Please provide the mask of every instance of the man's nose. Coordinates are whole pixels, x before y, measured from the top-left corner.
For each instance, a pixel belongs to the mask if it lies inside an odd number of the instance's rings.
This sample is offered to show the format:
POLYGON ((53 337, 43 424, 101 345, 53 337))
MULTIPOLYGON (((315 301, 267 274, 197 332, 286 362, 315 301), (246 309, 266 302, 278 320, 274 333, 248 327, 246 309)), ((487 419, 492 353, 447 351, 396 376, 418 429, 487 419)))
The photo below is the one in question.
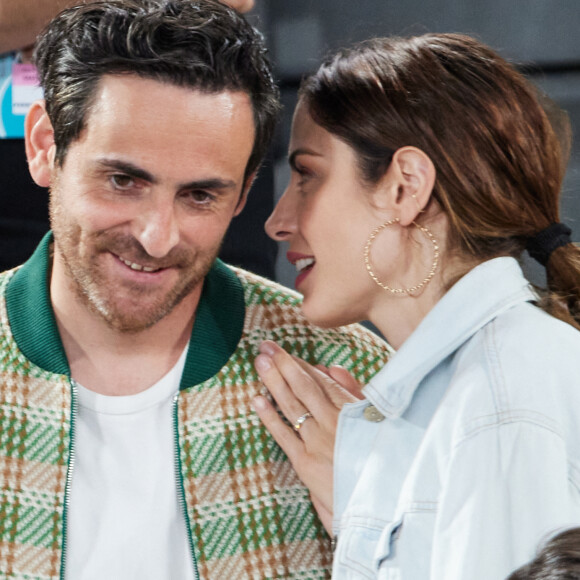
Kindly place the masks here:
POLYGON ((162 258, 169 254, 172 249, 179 243, 180 237, 179 225, 175 205, 172 200, 156 200, 149 203, 143 210, 136 221, 133 235, 140 243, 144 249, 151 257, 158 258, 162 258))

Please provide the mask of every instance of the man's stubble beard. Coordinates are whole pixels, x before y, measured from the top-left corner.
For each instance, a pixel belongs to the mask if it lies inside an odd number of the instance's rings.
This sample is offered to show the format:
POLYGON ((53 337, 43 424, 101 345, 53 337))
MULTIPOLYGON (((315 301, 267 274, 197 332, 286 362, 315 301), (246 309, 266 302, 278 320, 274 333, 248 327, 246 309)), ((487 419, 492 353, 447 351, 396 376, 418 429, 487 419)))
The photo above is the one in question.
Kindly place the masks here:
POLYGON ((58 252, 64 265, 69 284, 82 305, 99 317, 112 329, 122 333, 135 334, 150 328, 165 317, 201 284, 210 270, 220 250, 219 245, 205 256, 179 249, 172 250, 168 256, 161 260, 156 260, 148 256, 137 240, 127 235, 112 234, 105 231, 90 235, 91 254, 83 257, 77 250, 81 248, 81 228, 69 220, 59 200, 59 195, 54 185, 51 189, 49 206, 51 227, 55 242, 55 252, 58 252), (139 303, 139 297, 147 297, 149 290, 137 284, 123 286, 123 293, 131 295, 132 307, 129 312, 115 304, 115 295, 120 291, 110 285, 98 267, 99 255, 109 251, 121 255, 128 255, 138 264, 140 258, 148 263, 155 261, 161 264, 172 264, 179 268, 180 276, 172 288, 165 294, 160 296, 145 309, 139 303))

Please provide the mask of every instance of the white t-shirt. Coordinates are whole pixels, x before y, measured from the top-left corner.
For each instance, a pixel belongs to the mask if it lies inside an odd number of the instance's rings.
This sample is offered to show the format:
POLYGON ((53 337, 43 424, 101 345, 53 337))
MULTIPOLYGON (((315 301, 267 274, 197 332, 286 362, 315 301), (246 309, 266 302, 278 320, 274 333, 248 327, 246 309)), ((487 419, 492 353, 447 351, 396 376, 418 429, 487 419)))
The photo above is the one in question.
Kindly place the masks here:
POLYGON ((78 385, 79 403, 74 444, 75 456, 68 513, 68 525, 65 570, 67 580, 194 580, 193 566, 183 509, 178 499, 177 475, 175 461, 175 439, 173 421, 173 399, 178 390, 186 355, 186 349, 175 366, 157 383, 145 391, 132 396, 107 396, 98 394, 78 385))

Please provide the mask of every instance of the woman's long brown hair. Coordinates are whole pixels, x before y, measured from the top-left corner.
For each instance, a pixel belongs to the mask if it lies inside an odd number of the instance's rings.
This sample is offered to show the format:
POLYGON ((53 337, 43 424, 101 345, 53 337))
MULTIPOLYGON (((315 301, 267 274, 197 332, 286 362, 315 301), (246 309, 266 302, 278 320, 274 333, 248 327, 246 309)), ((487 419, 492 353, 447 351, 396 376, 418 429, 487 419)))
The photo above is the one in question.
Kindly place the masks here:
MULTIPOLYGON (((559 115, 560 129, 558 136, 535 90, 510 64, 488 47, 468 36, 453 34, 429 34, 410 38, 377 38, 338 52, 325 61, 318 71, 303 82, 300 95, 316 122, 351 146, 357 152, 362 178, 374 184, 384 175, 394 150, 409 145, 422 149, 433 161, 437 174, 433 195, 447 215, 449 222, 449 248, 471 261, 478 262, 500 256, 520 257, 528 238, 559 220, 559 197, 569 150, 569 122, 559 115)), ((541 305, 552 314, 577 327, 580 320, 580 248, 568 243, 554 251, 547 265, 547 289, 541 305)))

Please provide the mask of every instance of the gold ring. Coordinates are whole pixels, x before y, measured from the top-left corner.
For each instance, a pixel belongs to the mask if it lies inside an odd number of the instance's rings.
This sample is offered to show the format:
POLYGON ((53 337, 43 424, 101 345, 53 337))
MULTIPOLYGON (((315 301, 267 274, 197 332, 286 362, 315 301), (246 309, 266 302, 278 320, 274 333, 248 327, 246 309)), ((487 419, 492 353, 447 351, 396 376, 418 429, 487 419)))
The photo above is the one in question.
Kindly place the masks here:
POLYGON ((295 431, 299 431, 302 425, 308 418, 312 418, 313 416, 310 412, 306 412, 297 419, 294 424, 293 427, 295 431))

